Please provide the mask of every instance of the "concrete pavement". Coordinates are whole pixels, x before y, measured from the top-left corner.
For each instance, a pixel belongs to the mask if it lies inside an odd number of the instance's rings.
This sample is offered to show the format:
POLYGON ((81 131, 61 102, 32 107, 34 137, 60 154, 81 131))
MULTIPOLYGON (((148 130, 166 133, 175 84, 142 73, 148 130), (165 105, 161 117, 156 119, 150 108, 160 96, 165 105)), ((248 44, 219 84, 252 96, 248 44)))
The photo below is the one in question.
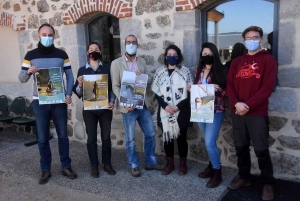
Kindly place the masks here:
MULTIPOLYGON (((0 134, 0 200, 175 200, 186 201, 190 200, 213 201, 218 200, 225 190, 227 185, 238 171, 227 167, 222 169, 224 182, 218 187, 213 189, 209 189, 205 187, 207 180, 197 178, 199 171, 205 169, 206 165, 201 164, 192 161, 188 161, 188 173, 184 176, 177 175, 179 160, 175 160, 176 164, 176 170, 167 176, 162 176, 160 171, 144 171, 144 158, 143 153, 139 153, 142 173, 142 177, 136 178, 132 177, 130 173, 130 168, 127 162, 125 150, 112 149, 112 165, 118 173, 113 176, 109 175, 101 169, 99 178, 91 178, 89 174, 90 167, 86 147, 86 145, 78 142, 70 142, 70 155, 72 159, 72 167, 78 173, 78 178, 74 180, 70 180, 62 176, 59 171, 61 171, 57 143, 57 139, 52 139, 50 142, 52 153, 52 176, 47 184, 43 185, 38 185, 38 180, 41 174, 39 167, 39 156, 37 144, 27 148, 22 144, 35 137, 24 133, 1 131, 0 134)), ((158 156, 159 162, 165 164, 164 156, 158 156)), ((101 156, 101 147, 99 147, 99 156, 101 156)))

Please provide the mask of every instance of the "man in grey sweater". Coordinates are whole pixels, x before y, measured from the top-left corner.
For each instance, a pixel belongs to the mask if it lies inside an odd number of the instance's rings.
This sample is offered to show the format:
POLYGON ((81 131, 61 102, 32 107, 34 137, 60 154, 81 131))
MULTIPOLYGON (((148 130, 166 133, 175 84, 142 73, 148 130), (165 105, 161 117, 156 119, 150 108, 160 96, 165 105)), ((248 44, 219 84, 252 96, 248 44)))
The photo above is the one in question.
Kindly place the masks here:
POLYGON ((71 103, 72 88, 74 83, 74 79, 69 59, 65 51, 59 49, 54 46, 53 41, 55 34, 54 28, 49 24, 42 24, 38 30, 38 35, 40 39, 37 48, 30 51, 26 54, 22 64, 22 69, 19 75, 20 82, 24 83, 28 81, 33 74, 34 85, 33 92, 33 101, 34 115, 36 120, 36 124, 38 139, 38 144, 40 156, 40 166, 42 173, 39 183, 42 184, 46 184, 51 176, 51 164, 52 158, 49 144, 50 124, 50 120, 53 120, 57 133, 60 158, 62 169, 62 174, 68 178, 73 179, 77 178, 77 174, 71 169, 71 160, 69 156, 69 141, 67 133, 67 104, 71 103), (65 73, 67 82, 67 86, 65 88, 65 99, 64 103, 54 104, 39 104, 38 95, 36 73, 41 69, 49 69, 55 67, 61 67, 61 74, 65 73))

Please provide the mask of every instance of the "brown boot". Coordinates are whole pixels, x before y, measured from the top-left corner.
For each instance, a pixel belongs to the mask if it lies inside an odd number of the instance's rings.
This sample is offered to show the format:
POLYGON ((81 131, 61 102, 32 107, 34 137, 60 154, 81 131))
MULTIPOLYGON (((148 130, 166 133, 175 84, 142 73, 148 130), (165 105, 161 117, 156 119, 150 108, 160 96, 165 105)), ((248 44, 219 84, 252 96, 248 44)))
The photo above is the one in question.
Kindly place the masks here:
POLYGON ((209 163, 206 169, 202 172, 198 174, 198 177, 201 178, 208 178, 212 177, 213 173, 212 166, 212 164, 209 160, 209 163))
POLYGON ((174 157, 167 157, 166 160, 167 158, 167 163, 165 167, 162 171, 162 175, 168 175, 173 171, 175 170, 174 163, 174 157))
POLYGON ((249 179, 243 179, 239 176, 235 178, 227 187, 230 189, 235 190, 245 186, 246 187, 251 185, 251 181, 250 177, 249 179))
POLYGON ((206 187, 210 188, 214 188, 218 186, 222 181, 221 168, 220 166, 220 169, 214 169, 214 168, 212 169, 213 173, 213 175, 208 182, 206 186, 206 187))
POLYGON ((274 198, 274 192, 273 187, 269 184, 265 184, 267 185, 264 185, 262 193, 262 200, 273 200, 274 198))
POLYGON ((186 158, 180 158, 180 164, 178 174, 181 175, 185 175, 187 172, 186 158))

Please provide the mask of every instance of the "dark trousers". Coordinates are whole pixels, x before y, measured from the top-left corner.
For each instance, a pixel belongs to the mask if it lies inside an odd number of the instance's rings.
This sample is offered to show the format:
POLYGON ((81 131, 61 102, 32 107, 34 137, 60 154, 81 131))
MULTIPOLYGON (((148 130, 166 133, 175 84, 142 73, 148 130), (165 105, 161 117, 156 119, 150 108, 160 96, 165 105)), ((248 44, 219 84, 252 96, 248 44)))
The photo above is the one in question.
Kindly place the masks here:
MULTIPOLYGON (((180 128, 180 134, 177 139, 177 143, 178 147, 179 155, 181 158, 185 158, 187 157, 188 149, 187 136, 187 132, 188 128, 180 128)), ((166 155, 166 157, 174 157, 174 139, 173 139, 170 141, 164 142, 164 148, 166 155)))
POLYGON ((88 134, 87 144, 87 148, 91 166, 97 166, 99 165, 97 148, 97 129, 98 123, 99 121, 101 131, 102 151, 102 163, 105 164, 111 164, 111 140, 110 136, 111 132, 112 110, 84 110, 83 112, 83 116, 86 128, 87 136, 88 134))
POLYGON ((251 161, 249 149, 250 143, 250 138, 251 138, 256 156, 257 156, 258 160, 259 169, 261 170, 261 175, 262 183, 269 184, 274 183, 273 168, 268 147, 269 147, 268 139, 269 135, 269 120, 268 116, 248 116, 250 115, 240 116, 232 113, 232 118, 233 130, 236 152, 238 160, 237 165, 239 169, 239 177, 246 179, 250 177, 251 161))

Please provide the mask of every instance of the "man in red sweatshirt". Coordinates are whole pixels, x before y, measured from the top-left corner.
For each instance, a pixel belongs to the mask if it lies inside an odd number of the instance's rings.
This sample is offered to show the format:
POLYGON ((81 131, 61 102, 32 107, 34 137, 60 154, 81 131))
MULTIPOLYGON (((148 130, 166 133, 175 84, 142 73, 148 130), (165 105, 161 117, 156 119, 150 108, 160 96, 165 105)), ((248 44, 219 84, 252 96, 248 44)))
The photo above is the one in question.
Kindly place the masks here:
POLYGON ((275 58, 269 52, 260 49, 260 44, 263 40, 263 31, 260 27, 252 26, 244 30, 242 34, 247 50, 243 55, 233 60, 230 67, 227 80, 227 90, 231 105, 232 121, 235 146, 238 160, 237 165, 239 169, 238 177, 227 186, 231 189, 238 189, 244 186, 250 186, 251 182, 250 177, 251 161, 249 149, 251 137, 253 143, 254 151, 258 159, 258 164, 261 171, 261 178, 264 185, 262 192, 262 200, 272 200, 274 197, 273 185, 274 181, 272 164, 268 147, 269 128, 268 109, 268 100, 274 88, 276 82, 277 68, 277 64, 275 58))

